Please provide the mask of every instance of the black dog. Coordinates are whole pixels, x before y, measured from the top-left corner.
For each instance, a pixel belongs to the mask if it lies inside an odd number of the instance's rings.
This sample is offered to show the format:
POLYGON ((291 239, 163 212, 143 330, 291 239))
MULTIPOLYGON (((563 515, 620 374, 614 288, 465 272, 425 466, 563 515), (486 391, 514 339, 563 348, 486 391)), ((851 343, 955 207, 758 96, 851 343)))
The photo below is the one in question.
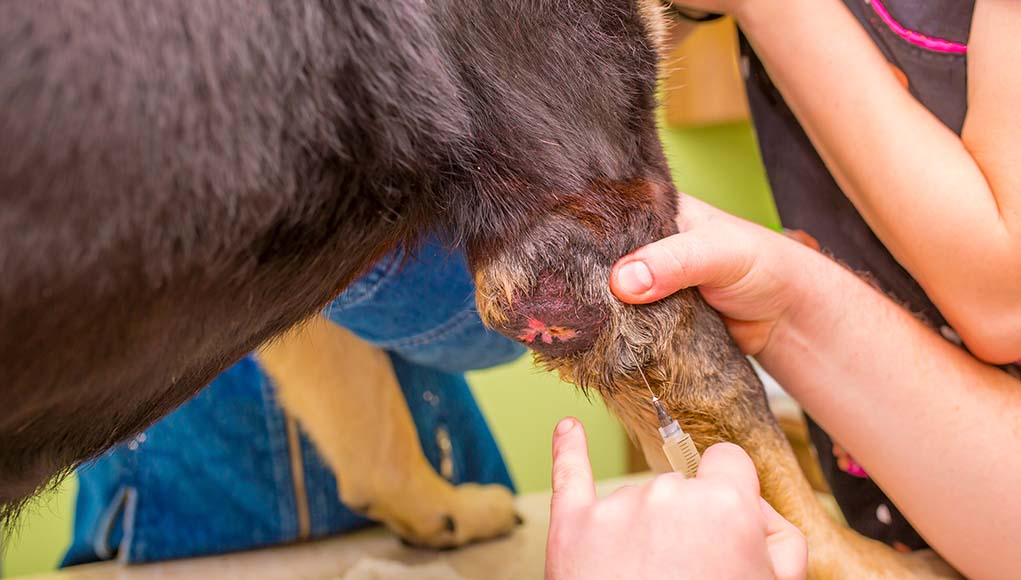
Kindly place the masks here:
POLYGON ((649 209, 643 222, 625 223, 606 260, 669 230, 674 203, 654 124, 657 14, 649 3, 624 0, 569 2, 502 0, 260 2, 252 0, 190 1, 34 0, 0 5, 0 498, 9 517, 18 503, 59 474, 141 430, 192 396, 220 372, 269 338, 316 312, 383 252, 433 229, 468 247, 476 267, 529 236, 558 235, 541 218, 553 212, 590 224, 606 206, 619 213, 624 186, 649 209))

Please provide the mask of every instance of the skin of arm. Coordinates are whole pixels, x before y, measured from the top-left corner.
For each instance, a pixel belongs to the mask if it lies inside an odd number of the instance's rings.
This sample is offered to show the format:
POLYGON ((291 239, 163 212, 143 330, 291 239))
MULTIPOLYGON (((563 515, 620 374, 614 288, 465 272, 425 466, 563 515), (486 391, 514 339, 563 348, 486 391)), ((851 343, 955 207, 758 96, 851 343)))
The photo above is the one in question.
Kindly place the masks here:
POLYGON ((1021 463, 1015 453, 1021 446, 1021 392, 1017 381, 950 344, 848 270, 818 252, 686 197, 679 222, 681 233, 645 247, 619 261, 611 278, 611 288, 624 302, 647 303, 684 287, 697 285, 709 303, 722 313, 733 336, 744 351, 755 355, 763 365, 841 445, 850 451, 933 547, 969 578, 1003 578, 1021 569, 1021 553, 1016 548, 1016 538, 1021 536, 1021 505, 1015 498, 1021 482, 1021 463), (630 269, 636 262, 646 267, 646 276, 631 277, 630 269))
POLYGON ((757 358, 781 384, 796 386, 790 392, 829 433, 850 451, 940 554, 971 578, 1002 578, 1016 572, 1021 562, 1016 546, 1021 510, 1005 507, 1016 505, 1016 489, 1021 483, 1021 464, 1014 453, 1021 443, 1021 385, 1001 371, 981 363, 928 329, 905 311, 848 272, 831 272, 840 268, 819 254, 804 270, 804 300, 796 302, 757 358))
POLYGON ((911 273, 977 356, 998 365, 1021 359, 1021 108, 1020 44, 1015 37, 1021 26, 1021 4, 1013 0, 977 0, 968 55, 969 110, 961 138, 941 123, 902 86, 887 61, 840 0, 684 0, 679 4, 705 10, 728 11, 735 17, 840 186, 895 258, 911 273))

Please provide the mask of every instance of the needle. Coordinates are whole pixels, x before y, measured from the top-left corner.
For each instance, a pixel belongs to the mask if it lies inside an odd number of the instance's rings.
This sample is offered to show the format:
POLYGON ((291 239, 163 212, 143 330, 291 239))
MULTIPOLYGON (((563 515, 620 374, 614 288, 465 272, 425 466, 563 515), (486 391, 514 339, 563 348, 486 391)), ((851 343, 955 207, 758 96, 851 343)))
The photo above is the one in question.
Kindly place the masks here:
POLYGON ((664 405, 660 401, 653 391, 645 374, 638 362, 637 357, 629 344, 625 343, 632 359, 652 397, 652 402, 656 412, 659 425, 659 432, 664 442, 662 449, 669 463, 675 472, 682 474, 686 478, 695 477, 700 463, 700 456, 696 447, 690 436, 682 431, 678 422, 670 416, 664 405))
POLYGON ((652 396, 654 402, 658 401, 658 397, 657 397, 652 389, 650 384, 645 374, 637 360, 637 358, 633 350, 630 349, 630 345, 626 345, 628 346, 628 351, 639 373, 642 378, 644 383, 652 396))

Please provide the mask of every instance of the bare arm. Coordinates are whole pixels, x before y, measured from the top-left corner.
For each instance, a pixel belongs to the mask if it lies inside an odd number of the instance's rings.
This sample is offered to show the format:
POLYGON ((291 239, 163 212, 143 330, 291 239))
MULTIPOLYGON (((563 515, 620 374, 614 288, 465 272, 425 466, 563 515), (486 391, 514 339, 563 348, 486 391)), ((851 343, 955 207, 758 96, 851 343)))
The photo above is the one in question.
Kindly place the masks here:
POLYGON ((1021 481, 1021 466, 1015 452, 1021 445, 1021 385, 998 369, 986 366, 926 328, 911 315, 823 256, 797 257, 805 266, 805 292, 777 328, 758 358, 767 369, 840 444, 850 450, 932 546, 967 575, 974 578, 1004 578, 1015 572, 1021 563, 1015 539, 1021 531, 1021 513, 1014 498, 1021 481))
POLYGON ((843 190, 894 256, 910 271, 978 357, 1000 364, 1021 358, 1021 144, 1021 71, 1021 47, 1014 38, 1021 27, 1021 4, 1011 0, 977 0, 969 50, 969 111, 961 138, 948 129, 905 90, 867 34, 839 0, 684 0, 684 4, 703 9, 731 10, 843 190))
POLYGON ((1021 566, 1015 538, 1021 536, 1021 505, 1014 499, 1021 484, 1021 465, 1015 453, 1021 446, 1021 384, 1001 371, 982 363, 938 336, 894 303, 827 257, 784 237, 730 216, 693 199, 684 199, 679 224, 682 233, 638 250, 617 263, 610 283, 615 294, 626 302, 646 304, 684 287, 697 285, 708 302, 723 314, 733 337, 745 352, 753 354, 834 438, 860 461, 923 536, 940 554, 971 578, 1007 578, 1021 566), (634 275, 639 263, 647 268, 648 275, 634 275))

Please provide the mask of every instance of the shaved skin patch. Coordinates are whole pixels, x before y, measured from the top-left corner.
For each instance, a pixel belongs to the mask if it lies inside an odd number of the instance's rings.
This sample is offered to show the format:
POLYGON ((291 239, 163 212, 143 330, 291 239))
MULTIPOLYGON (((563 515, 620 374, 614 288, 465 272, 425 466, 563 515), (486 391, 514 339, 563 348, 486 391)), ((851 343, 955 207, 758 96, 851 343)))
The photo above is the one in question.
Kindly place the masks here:
POLYGON ((564 342, 570 341, 578 336, 579 330, 560 327, 555 325, 551 326, 533 318, 529 318, 527 324, 527 328, 518 336, 518 340, 531 344, 539 339, 546 344, 553 344, 554 339, 564 342))
POLYGON ((546 356, 554 358, 572 355, 591 348, 603 329, 608 318, 605 308, 589 304, 581 304, 568 294, 566 283, 561 278, 546 274, 539 281, 531 294, 514 300, 506 323, 495 327, 499 332, 546 356))

